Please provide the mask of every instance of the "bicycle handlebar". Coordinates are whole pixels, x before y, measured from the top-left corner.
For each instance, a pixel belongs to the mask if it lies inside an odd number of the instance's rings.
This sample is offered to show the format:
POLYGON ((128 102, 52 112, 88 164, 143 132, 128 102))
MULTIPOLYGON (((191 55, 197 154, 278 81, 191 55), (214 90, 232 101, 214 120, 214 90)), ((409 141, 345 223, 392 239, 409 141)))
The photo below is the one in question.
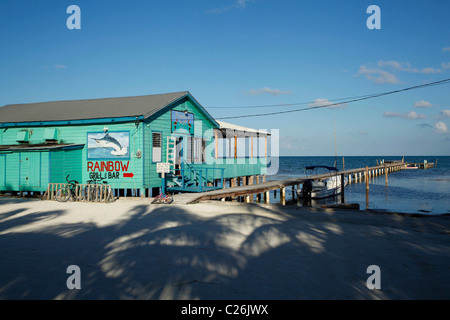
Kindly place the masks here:
POLYGON ((69 182, 68 178, 70 175, 70 174, 66 176, 66 180, 68 184, 78 184, 80 183, 76 180, 70 180, 69 182))

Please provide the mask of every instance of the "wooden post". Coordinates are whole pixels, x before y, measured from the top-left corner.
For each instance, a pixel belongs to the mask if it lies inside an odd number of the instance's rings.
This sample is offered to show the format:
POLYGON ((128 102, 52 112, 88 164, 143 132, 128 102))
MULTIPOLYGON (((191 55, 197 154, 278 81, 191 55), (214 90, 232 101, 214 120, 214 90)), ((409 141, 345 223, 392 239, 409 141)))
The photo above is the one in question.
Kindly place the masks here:
POLYGON ((267 158, 267 136, 265 136, 265 158, 267 158))
POLYGON ((281 187, 283 188, 280 188, 280 202, 283 206, 284 205, 286 204, 285 197, 285 187, 281 187))
MULTIPOLYGON (((247 177, 248 179, 247 181, 249 182, 246 184, 250 185, 253 185, 254 176, 252 175, 247 177)), ((247 199, 248 201, 246 202, 253 202, 253 194, 249 195, 247 195, 247 199)))
MULTIPOLYGON (((261 195, 259 192, 256 196, 256 200, 259 204, 261 201, 261 195)), ((260 175, 256 175, 256 184, 259 184, 260 182, 260 175)))
POLYGON ((264 200, 265 204, 270 204, 270 193, 269 191, 265 191, 264 194, 264 200))
POLYGON ((344 157, 342 157, 343 165, 343 170, 341 171, 345 171, 345 161, 344 157))
MULTIPOLYGON (((236 187, 236 177, 232 178, 230 180, 231 187, 236 187)), ((231 199, 232 201, 236 201, 236 197, 234 196, 232 196, 231 199)))
POLYGON ((388 171, 386 165, 386 163, 384 168, 385 174, 385 183, 387 187, 388 184, 388 171))
POLYGON ((370 208, 369 207, 369 187, 368 170, 368 166, 365 167, 366 179, 366 209, 370 208))
POLYGON ((341 203, 345 203, 345 186, 344 179, 345 181, 345 176, 342 172, 341 177, 341 203))
POLYGON ((237 135, 235 135, 234 140, 234 158, 237 159, 237 135))

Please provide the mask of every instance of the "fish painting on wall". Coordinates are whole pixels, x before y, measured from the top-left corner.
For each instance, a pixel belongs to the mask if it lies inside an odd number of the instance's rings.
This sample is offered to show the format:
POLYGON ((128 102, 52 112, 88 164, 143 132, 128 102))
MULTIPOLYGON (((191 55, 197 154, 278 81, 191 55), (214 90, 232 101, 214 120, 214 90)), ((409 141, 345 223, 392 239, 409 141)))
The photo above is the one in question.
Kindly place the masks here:
POLYGON ((100 159, 130 159, 129 148, 130 135, 129 131, 122 131, 120 132, 92 132, 87 134, 88 149, 87 150, 87 157, 89 160, 100 159))

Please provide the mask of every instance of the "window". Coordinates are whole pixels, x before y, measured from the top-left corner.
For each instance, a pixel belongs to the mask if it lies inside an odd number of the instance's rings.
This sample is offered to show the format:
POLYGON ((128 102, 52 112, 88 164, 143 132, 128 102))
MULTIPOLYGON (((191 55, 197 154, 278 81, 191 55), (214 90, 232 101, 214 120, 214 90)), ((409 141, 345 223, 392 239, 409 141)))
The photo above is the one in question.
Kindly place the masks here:
POLYGON ((241 158, 249 156, 248 149, 245 147, 248 146, 248 138, 244 137, 240 137, 236 139, 237 141, 236 149, 237 153, 237 157, 241 158))
POLYGON ((193 138, 189 136, 187 138, 186 151, 185 155, 185 159, 188 163, 192 163, 193 161, 193 138))
POLYGON ((161 146, 162 144, 161 137, 161 133, 157 132, 153 132, 152 135, 152 148, 153 162, 161 162, 162 156, 162 150, 161 146))
POLYGON ((206 139, 202 139, 202 143, 201 158, 201 162, 205 163, 207 160, 206 150, 207 148, 207 143, 206 139))
POLYGON ((201 142, 201 138, 193 138, 193 162, 196 163, 200 162, 201 156, 201 145, 198 144, 201 142))

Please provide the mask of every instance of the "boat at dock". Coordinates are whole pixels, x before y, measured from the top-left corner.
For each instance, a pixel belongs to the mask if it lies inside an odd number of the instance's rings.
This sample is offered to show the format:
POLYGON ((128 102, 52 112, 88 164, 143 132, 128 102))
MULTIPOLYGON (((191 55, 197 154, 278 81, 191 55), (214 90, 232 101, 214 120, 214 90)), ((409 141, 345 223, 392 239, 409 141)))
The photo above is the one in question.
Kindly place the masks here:
MULTIPOLYGON (((306 172, 312 172, 318 169, 327 169, 329 172, 329 177, 322 180, 316 180, 308 179, 303 182, 302 188, 297 190, 297 194, 299 198, 306 199, 322 199, 326 198, 333 197, 341 193, 342 189, 341 180, 341 176, 336 173, 339 171, 336 167, 332 167, 319 165, 320 166, 308 166, 304 168, 306 172)), ((348 179, 346 176, 344 179, 344 186, 348 184, 348 179)))

